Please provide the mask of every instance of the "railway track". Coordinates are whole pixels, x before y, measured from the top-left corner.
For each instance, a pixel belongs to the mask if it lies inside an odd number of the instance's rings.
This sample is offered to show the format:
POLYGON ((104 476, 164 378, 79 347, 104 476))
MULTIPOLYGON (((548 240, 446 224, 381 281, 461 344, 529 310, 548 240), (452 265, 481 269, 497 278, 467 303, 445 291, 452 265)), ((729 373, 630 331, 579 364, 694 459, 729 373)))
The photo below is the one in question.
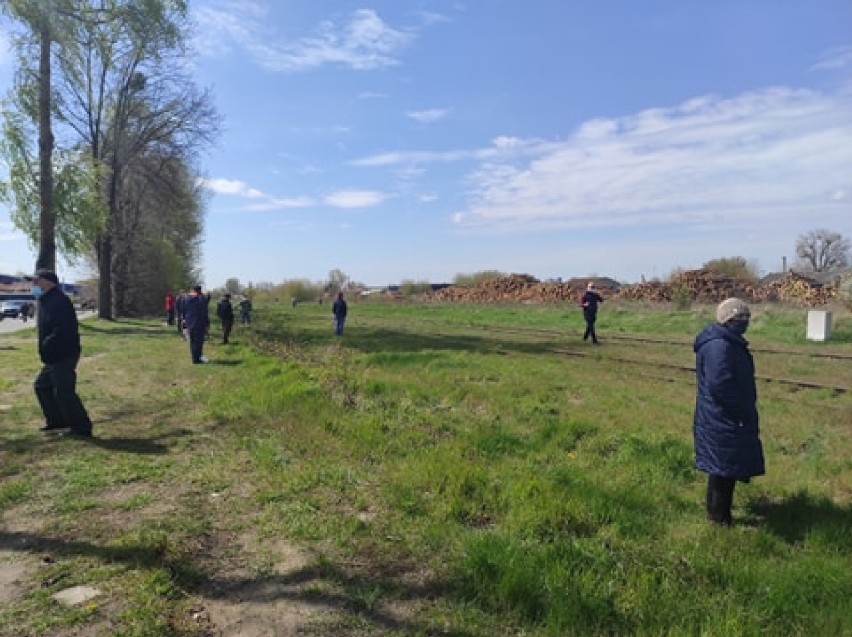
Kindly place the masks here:
MULTIPOLYGON (((760 381, 785 385, 790 385, 807 389, 824 389, 829 390, 836 394, 845 394, 851 390, 847 387, 794 379, 775 377, 756 374, 755 378, 760 381)), ((608 359, 614 361, 658 368, 661 367, 691 373, 695 372, 694 366, 656 361, 650 361, 618 356, 609 356, 608 359)), ((595 358, 596 354, 589 352, 579 352, 571 350, 554 349, 553 353, 569 356, 595 358)))
MULTIPOLYGON (((789 378, 756 374, 755 379, 765 383, 796 387, 802 389, 827 390, 836 395, 846 394, 852 392, 852 388, 842 385, 789 378)), ((760 347, 751 347, 751 352, 764 354, 792 356, 813 359, 852 360, 852 354, 833 352, 810 352, 760 347)), ((529 335, 547 336, 560 339, 565 337, 565 332, 561 330, 538 328, 520 328, 491 325, 471 326, 471 328, 522 336, 529 335)), ((692 342, 654 337, 620 334, 607 334, 603 340, 637 343, 642 344, 667 345, 692 349, 692 342)), ((671 369, 694 374, 696 367, 673 362, 641 359, 618 355, 606 355, 609 360, 646 367, 671 369)), ((560 348, 554 348, 553 352, 564 356, 597 358, 600 354, 598 350, 585 352, 560 348)), ((674 383, 676 379, 660 378, 674 383)))

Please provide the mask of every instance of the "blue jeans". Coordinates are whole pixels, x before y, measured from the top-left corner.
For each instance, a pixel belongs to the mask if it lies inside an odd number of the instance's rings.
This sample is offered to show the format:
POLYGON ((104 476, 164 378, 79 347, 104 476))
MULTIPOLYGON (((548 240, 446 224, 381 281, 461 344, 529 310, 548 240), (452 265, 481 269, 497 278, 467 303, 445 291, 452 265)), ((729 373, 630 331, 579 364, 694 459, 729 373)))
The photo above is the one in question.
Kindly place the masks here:
POLYGON ((345 321, 345 317, 335 317, 334 322, 334 328, 335 334, 340 335, 343 333, 344 325, 345 321))

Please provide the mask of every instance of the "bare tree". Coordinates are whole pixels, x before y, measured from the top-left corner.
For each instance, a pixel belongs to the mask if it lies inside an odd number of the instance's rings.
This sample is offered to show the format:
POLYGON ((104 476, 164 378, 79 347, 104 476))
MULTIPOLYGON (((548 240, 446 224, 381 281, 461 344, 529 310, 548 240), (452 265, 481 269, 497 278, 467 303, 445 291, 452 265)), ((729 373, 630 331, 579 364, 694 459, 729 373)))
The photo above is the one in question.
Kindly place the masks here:
POLYGON ((337 292, 343 289, 349 280, 348 275, 340 269, 334 269, 329 272, 328 284, 327 288, 329 292, 337 292))
POLYGON ((852 244, 849 239, 836 232, 825 229, 816 229, 800 235, 796 244, 796 252, 799 264, 802 269, 818 272, 826 272, 847 266, 850 262, 850 250, 852 250, 852 244))

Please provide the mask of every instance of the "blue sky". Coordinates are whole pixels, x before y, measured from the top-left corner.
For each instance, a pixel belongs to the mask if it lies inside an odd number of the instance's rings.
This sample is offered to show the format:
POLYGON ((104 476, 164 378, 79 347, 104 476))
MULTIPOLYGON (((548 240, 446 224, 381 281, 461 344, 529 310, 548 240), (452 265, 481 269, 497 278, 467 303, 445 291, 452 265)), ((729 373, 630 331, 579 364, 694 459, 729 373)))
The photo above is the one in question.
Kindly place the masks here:
MULTIPOLYGON (((599 275, 629 282, 668 275, 675 267, 694 268, 715 257, 741 256, 755 260, 762 272, 779 271, 784 255, 792 263, 796 238, 805 231, 824 227, 852 237, 852 3, 847 0, 643 0, 467 0, 378 0, 371 2, 340 0, 196 0, 189 4, 198 27, 196 81, 211 88, 224 125, 220 141, 200 156, 208 196, 203 263, 206 286, 219 286, 229 277, 257 283, 299 278, 320 281, 339 268, 356 281, 376 286, 408 280, 451 281, 455 274, 491 270, 532 274, 539 278, 599 275)), ((35 255, 0 206, 0 273, 30 270, 35 255)), ((8 88, 11 59, 0 53, 0 91, 8 88)), ((81 271, 63 266, 69 279, 81 271)))

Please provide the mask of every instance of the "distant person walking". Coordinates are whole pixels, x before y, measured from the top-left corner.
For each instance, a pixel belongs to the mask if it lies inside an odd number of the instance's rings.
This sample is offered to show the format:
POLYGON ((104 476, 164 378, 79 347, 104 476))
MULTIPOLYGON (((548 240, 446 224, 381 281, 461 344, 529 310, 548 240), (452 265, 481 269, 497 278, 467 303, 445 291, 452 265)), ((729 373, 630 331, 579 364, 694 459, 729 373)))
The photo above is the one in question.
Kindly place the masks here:
POLYGON ((348 310, 347 304, 344 298, 343 292, 339 292, 336 299, 332 305, 332 311, 335 334, 342 335, 348 310))
POLYGON ((716 322, 707 326, 695 337, 694 348, 696 356, 696 400, 694 418, 695 465, 698 469, 707 473, 706 506, 708 519, 713 523, 728 526, 733 522, 731 512, 734 489, 737 481, 748 482, 750 478, 765 474, 764 456, 760 439, 754 364, 746 339, 742 338, 750 322, 750 310, 744 302, 736 298, 729 298, 719 304, 716 314, 716 322))
POLYGON ((231 295, 227 292, 217 305, 217 315, 220 320, 223 336, 222 344, 228 344, 230 335, 233 328, 235 318, 234 311, 231 301, 231 295))
POLYGON ((169 326, 173 326, 175 322, 175 297, 170 291, 165 295, 164 302, 164 306, 166 314, 166 324, 169 326))
POLYGON ((595 324, 597 316, 598 305, 604 301, 603 297, 598 293, 593 282, 589 282, 586 290, 582 296, 580 301, 586 326, 583 338, 584 341, 591 337, 593 343, 597 345, 599 342, 596 335, 595 328, 595 324))
POLYGON ((203 356, 203 346, 209 327, 209 296, 202 294, 201 286, 196 285, 184 299, 183 309, 185 322, 188 332, 189 346, 193 365, 206 363, 207 359, 203 356))
POLYGON ((241 325, 250 325, 251 323, 252 303, 249 297, 245 296, 239 301, 240 321, 241 325))
POLYGON ((186 340, 184 314, 184 310, 186 295, 183 291, 179 291, 175 300, 175 314, 177 329, 177 333, 186 340))
POLYGON ((80 341, 78 320, 71 300, 62 292, 56 273, 46 269, 38 269, 32 278, 33 283, 32 292, 39 305, 37 316, 38 350, 43 366, 34 382, 34 389, 45 419, 42 431, 68 430, 69 435, 85 438, 92 438, 92 423, 84 406, 76 391, 76 368, 82 352, 80 341))

